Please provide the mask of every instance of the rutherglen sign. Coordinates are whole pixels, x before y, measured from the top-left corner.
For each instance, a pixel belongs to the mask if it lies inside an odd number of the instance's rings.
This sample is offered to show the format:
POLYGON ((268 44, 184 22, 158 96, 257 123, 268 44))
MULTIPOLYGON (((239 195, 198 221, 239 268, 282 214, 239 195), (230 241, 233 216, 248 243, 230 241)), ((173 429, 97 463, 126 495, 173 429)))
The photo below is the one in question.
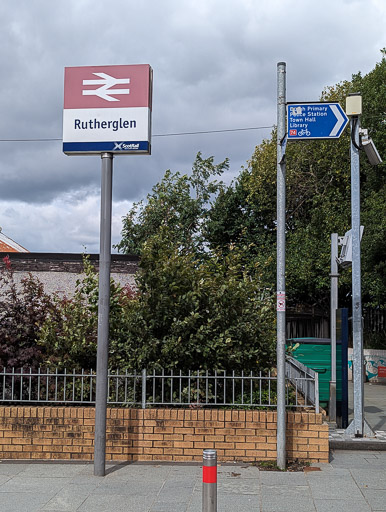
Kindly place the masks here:
POLYGON ((152 70, 149 65, 121 65, 115 66, 72 67, 65 68, 63 127, 63 152, 69 155, 101 155, 101 195, 99 281, 97 354, 97 373, 95 409, 94 462, 94 476, 105 476, 106 434, 106 419, 108 388, 108 360, 110 292, 111 236, 113 159, 115 154, 151 154, 151 122, 152 70))
POLYGON ((105 152, 117 154, 128 154, 132 153, 151 154, 151 110, 152 88, 152 68, 148 65, 120 65, 112 66, 65 67, 63 127, 63 152, 69 155, 74 154, 99 154, 105 152))

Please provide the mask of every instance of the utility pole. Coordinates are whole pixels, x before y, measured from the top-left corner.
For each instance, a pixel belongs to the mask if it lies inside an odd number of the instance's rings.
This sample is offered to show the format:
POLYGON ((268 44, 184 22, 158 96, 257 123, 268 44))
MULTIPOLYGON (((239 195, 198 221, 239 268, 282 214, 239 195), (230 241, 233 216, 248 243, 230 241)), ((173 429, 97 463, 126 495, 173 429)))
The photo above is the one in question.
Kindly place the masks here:
POLYGON ((286 190, 285 177, 286 173, 285 154, 286 122, 286 63, 280 61, 277 65, 277 465, 280 469, 284 470, 286 466, 286 425, 285 362, 286 327, 286 320, 285 255, 285 232, 286 210, 286 190))

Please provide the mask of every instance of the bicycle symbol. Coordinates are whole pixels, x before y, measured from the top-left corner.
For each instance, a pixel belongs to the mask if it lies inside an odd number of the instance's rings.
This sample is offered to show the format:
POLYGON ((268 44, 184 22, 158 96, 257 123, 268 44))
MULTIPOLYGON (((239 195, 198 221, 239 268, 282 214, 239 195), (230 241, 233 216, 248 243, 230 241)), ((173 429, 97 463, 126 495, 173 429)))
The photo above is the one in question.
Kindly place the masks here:
POLYGON ((311 134, 311 132, 307 129, 303 129, 298 132, 298 136, 310 136, 311 134))

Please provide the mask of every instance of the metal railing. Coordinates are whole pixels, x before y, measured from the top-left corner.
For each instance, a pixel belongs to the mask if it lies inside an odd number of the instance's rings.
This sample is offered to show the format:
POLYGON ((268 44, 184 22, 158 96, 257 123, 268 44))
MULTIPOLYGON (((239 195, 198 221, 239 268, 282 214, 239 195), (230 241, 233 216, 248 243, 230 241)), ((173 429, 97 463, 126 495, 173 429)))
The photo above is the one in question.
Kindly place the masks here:
POLYGON ((286 357, 286 367, 285 372, 286 378, 291 384, 295 390, 296 403, 298 401, 298 397, 302 397, 305 407, 313 406, 318 414, 319 412, 319 388, 318 373, 291 357, 286 357))
MULTIPOLYGON (((211 374, 207 371, 183 372, 164 371, 148 373, 145 369, 141 373, 131 372, 108 371, 108 404, 113 405, 121 405, 145 408, 159 406, 219 407, 276 408, 276 376, 271 373, 264 375, 260 372, 255 374, 253 372, 236 375, 235 372, 215 371, 211 374)), ((92 371, 71 372, 45 369, 45 371, 20 370, 16 371, 13 367, 11 371, 3 370, 0 374, 0 403, 68 404, 81 405, 95 404, 96 380, 96 373, 92 371)), ((289 368, 288 375, 286 403, 288 407, 313 407, 318 401, 303 397, 304 391, 317 390, 316 377, 306 372, 298 373, 289 368)))

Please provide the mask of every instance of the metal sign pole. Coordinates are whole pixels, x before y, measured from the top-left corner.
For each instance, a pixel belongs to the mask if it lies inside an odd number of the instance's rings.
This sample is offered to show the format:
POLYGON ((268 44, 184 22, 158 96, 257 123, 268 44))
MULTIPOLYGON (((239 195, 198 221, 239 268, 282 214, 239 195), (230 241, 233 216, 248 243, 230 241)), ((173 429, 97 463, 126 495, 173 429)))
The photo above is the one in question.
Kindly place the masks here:
POLYGON ((102 153, 101 202, 100 241, 99 276, 98 324, 97 361, 96 398, 95 413, 94 465, 94 476, 105 476, 106 429, 107 396, 108 384, 108 361, 109 327, 110 289, 111 238, 112 196, 112 187, 113 153, 102 153))
POLYGON ((346 431, 349 434, 353 434, 357 437, 362 437, 365 435, 373 435, 373 431, 364 419, 364 385, 363 352, 362 311, 361 288, 361 261, 360 238, 360 184, 359 133, 360 125, 359 116, 351 116, 351 196, 352 250, 352 313, 353 335, 353 370, 354 392, 354 416, 353 420, 346 431))
POLYGON ((329 408, 329 418, 330 422, 336 422, 336 311, 338 307, 338 265, 337 261, 338 253, 338 233, 331 233, 331 271, 330 276, 331 280, 330 303, 330 329, 331 351, 331 376, 330 385, 329 408))
POLYGON ((362 321, 361 290, 361 267, 360 244, 360 179, 359 156, 359 117, 354 115, 351 119, 351 131, 352 135, 351 146, 351 195, 352 199, 351 203, 352 227, 352 307, 353 329, 354 391, 354 434, 359 437, 363 437, 364 413, 364 407, 363 354, 362 321))
POLYGON ((286 63, 282 62, 277 64, 277 464, 280 469, 285 469, 286 465, 286 430, 285 357, 286 329, 286 321, 285 304, 286 300, 285 287, 285 227, 286 205, 285 175, 286 171, 283 145, 286 135, 286 127, 285 123, 286 115, 286 63))

